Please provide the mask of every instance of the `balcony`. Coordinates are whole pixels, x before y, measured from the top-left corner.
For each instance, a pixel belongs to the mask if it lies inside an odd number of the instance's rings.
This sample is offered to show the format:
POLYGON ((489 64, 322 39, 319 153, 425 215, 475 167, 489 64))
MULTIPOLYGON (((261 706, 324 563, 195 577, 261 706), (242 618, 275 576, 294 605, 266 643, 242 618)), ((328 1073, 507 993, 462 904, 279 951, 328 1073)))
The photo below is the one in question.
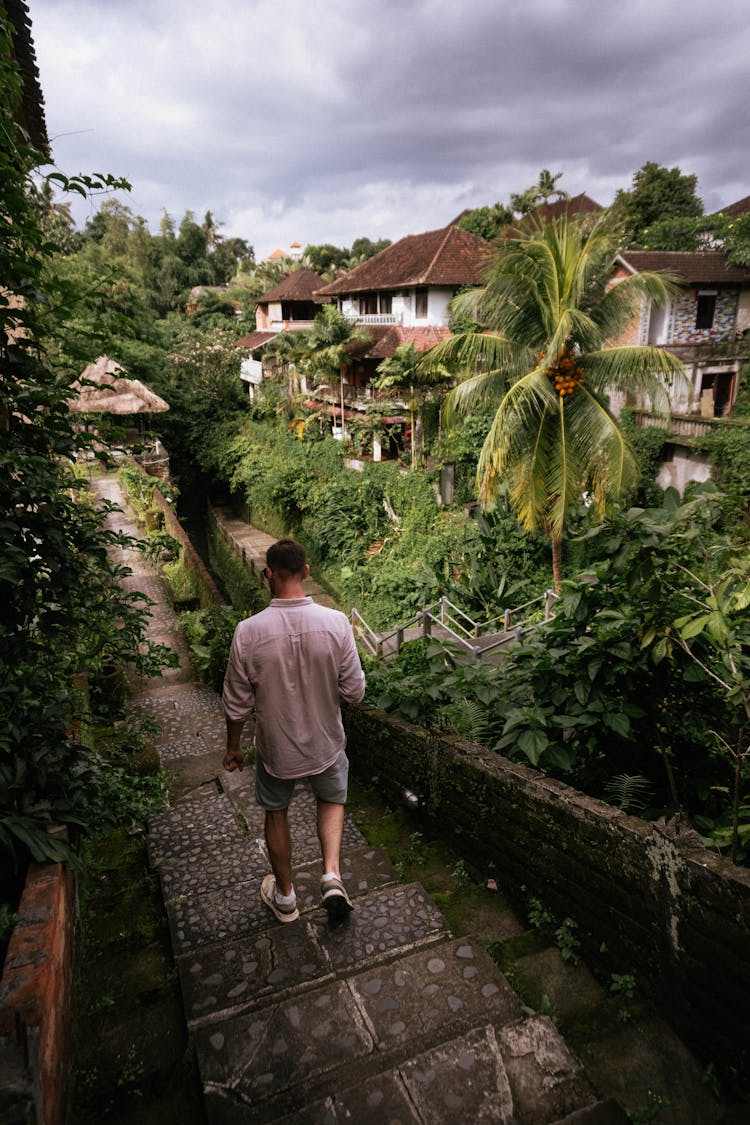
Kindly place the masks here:
POLYGON ((666 418, 646 411, 634 410, 632 416, 635 424, 642 427, 662 429, 669 438, 681 437, 692 438, 703 436, 723 427, 746 428, 747 422, 726 418, 706 418, 695 415, 683 415, 671 414, 666 418))
POLYGON ((686 366, 694 365, 701 366, 717 363, 730 363, 740 360, 744 360, 750 357, 750 339, 739 334, 734 334, 730 337, 713 339, 693 343, 668 342, 662 345, 671 352, 686 366))
POLYGON ((311 389, 308 393, 310 398, 336 406, 340 406, 343 397, 343 403, 364 411, 371 403, 392 404, 395 409, 400 410, 407 409, 406 405, 393 390, 379 391, 369 386, 361 387, 352 386, 348 384, 343 384, 343 394, 341 384, 325 384, 311 389))
POLYGON ((403 317, 393 313, 363 314, 355 313, 348 313, 345 318, 351 322, 359 326, 387 326, 402 325, 403 317))

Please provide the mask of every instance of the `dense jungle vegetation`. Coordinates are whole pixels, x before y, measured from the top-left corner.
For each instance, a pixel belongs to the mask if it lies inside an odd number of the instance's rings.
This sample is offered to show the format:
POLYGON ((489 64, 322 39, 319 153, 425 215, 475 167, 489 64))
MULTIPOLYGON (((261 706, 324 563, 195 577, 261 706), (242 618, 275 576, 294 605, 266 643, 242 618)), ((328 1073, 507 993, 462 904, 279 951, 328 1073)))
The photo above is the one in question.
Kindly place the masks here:
MULTIPOLYGON (((200 222, 189 211, 179 223, 166 213, 156 235, 119 199, 107 198, 79 232, 53 190, 91 195, 128 187, 112 176, 33 176, 43 157, 29 148, 12 123, 19 78, 0 36, 4 98, 0 212, 12 217, 12 235, 3 240, 0 273, 14 300, 2 299, 2 562, 3 624, 0 630, 0 846, 18 880, 29 857, 73 858, 67 846, 46 831, 55 822, 77 832, 142 818, 151 801, 164 799, 165 779, 134 772, 134 752, 148 754, 148 731, 131 729, 104 692, 128 663, 150 672, 172 659, 166 651, 142 644, 148 599, 123 593, 106 549, 118 541, 90 500, 79 462, 82 445, 106 460, 103 437, 117 443, 122 436, 115 427, 92 443, 65 406, 71 383, 96 356, 106 353, 171 403, 157 428, 170 454, 183 506, 209 495, 243 505, 251 520, 272 533, 292 533, 305 543, 316 571, 345 610, 356 604, 374 628, 390 627, 444 594, 480 621, 542 593, 552 582, 548 536, 520 528, 512 499, 501 483, 487 512, 476 505, 476 467, 495 412, 493 402, 481 402, 450 429, 441 424, 441 381, 425 378, 414 407, 424 434, 424 455, 350 470, 343 455, 361 452, 380 419, 375 412, 342 448, 302 406, 286 376, 269 381, 254 402, 243 394, 236 340, 254 324, 254 303, 292 264, 257 263, 246 240, 226 237, 209 211, 200 222), (455 468, 455 500, 440 507, 435 487, 442 467, 455 468), (79 672, 93 685, 86 701, 79 672)), ((640 489, 596 514, 578 501, 565 510, 565 580, 555 621, 514 648, 501 665, 468 663, 443 647, 415 641, 396 661, 368 667, 369 699, 416 722, 441 725, 652 817, 685 810, 700 833, 742 860, 750 841, 747 765, 748 556, 745 546, 749 489, 746 431, 735 428, 712 443, 718 487, 691 490, 684 500, 660 493, 653 480, 661 434, 632 432, 642 471, 640 489)), ((362 237, 350 248, 308 247, 301 262, 323 272, 353 265, 384 246, 362 237)), ((190 623, 194 642, 218 664, 232 624, 232 611, 190 623)), ((620 203, 633 229, 653 230, 645 205, 656 176, 644 174, 620 203)), ((674 168, 672 218, 700 217, 689 180, 674 168)), ((554 194, 556 177, 543 173, 538 186, 510 200, 510 214, 523 214, 554 194)), ((322 323, 309 362, 329 366, 338 346, 322 323)), ((154 559, 180 564, 163 532, 148 532, 144 547, 154 559)), ((485 238, 504 212, 499 204, 474 214, 485 238)), ((409 357, 382 375, 397 388, 409 357)))
MULTIPOLYGON (((69 843, 47 830, 62 823, 73 836, 80 831, 141 818, 150 801, 164 799, 165 788, 159 776, 137 777, 131 769, 134 744, 111 738, 106 756, 96 750, 96 726, 113 721, 106 694, 125 663, 150 675, 175 659, 164 647, 144 643, 149 600, 137 592, 125 593, 119 583, 124 570, 109 560, 108 549, 124 541, 106 527, 106 511, 94 507, 76 463, 79 451, 92 443, 79 431, 67 406, 70 378, 42 341, 56 339, 76 317, 69 287, 55 284, 51 274, 52 249, 41 220, 48 210, 45 195, 30 173, 43 160, 16 127, 14 112, 21 94, 4 17, 0 22, 0 209, 4 233, 0 243, 0 488, 0 597, 3 605, 0 642, 0 949, 13 923, 13 911, 29 859, 74 860, 69 843)), ((123 187, 123 182, 111 176, 60 176, 56 182, 84 195, 123 187)), ((71 364, 77 362, 74 342, 65 342, 71 364)))

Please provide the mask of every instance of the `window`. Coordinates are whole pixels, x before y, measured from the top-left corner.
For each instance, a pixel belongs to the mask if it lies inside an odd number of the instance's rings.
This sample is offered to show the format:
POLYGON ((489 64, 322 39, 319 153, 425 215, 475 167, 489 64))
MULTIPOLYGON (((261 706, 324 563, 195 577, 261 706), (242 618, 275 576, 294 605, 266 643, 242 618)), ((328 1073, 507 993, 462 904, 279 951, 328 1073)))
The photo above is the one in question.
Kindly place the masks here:
POLYGON ((426 318, 428 313, 428 291, 426 287, 415 289, 415 314, 416 318, 426 318))
POLYGON ((392 294, 380 293, 363 293, 360 298, 360 315, 367 315, 390 314, 392 310, 392 294))
POLYGON ((713 326, 714 317, 717 299, 717 292, 715 291, 699 291, 697 297, 695 329, 710 330, 713 326))

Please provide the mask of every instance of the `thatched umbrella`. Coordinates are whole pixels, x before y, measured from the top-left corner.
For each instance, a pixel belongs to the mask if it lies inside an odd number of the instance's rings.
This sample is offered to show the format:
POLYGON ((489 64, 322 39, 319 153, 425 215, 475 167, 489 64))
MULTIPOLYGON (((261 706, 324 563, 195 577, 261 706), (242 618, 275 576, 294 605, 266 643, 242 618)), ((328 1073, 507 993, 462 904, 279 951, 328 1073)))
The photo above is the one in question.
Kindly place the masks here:
POLYGON ((105 413, 117 415, 137 415, 163 412, 170 409, 170 405, 138 380, 127 376, 120 365, 106 356, 102 356, 86 368, 80 378, 71 385, 76 397, 69 399, 69 409, 79 413, 105 413))

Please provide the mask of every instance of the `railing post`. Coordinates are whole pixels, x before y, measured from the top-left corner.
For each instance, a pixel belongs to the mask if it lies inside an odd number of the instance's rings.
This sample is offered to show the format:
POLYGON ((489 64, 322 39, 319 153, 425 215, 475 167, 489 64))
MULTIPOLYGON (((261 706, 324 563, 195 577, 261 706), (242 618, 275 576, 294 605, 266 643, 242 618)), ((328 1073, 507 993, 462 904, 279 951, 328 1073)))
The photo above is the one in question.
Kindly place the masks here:
POLYGON ((512 622, 512 610, 507 608, 504 612, 503 625, 504 631, 508 632, 511 628, 512 622))
POLYGON ((427 611, 423 611, 422 616, 422 634, 425 639, 431 637, 431 621, 429 613, 427 611))
POLYGON ((445 595, 442 595, 440 601, 440 620, 442 624, 445 624, 447 617, 447 599, 445 595))
POLYGON ((549 588, 545 593, 545 622, 549 621, 552 616, 552 608, 555 598, 555 592, 549 588))
POLYGON ((404 642, 404 629, 400 626, 396 631, 396 654, 398 654, 404 642))

